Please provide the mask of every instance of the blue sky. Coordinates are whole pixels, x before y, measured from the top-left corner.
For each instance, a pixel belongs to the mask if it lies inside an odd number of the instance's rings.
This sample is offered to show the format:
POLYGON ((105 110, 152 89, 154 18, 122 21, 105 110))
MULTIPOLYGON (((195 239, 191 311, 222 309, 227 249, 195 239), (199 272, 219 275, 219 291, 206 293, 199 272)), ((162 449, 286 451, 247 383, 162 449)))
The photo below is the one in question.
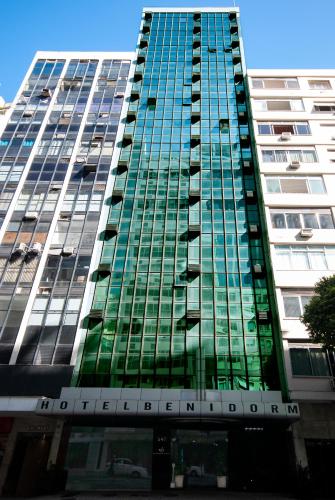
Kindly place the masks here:
MULTIPOLYGON (((233 6, 233 0, 184 0, 180 1, 156 0, 34 0, 0 0, 0 93, 7 101, 13 98, 36 50, 74 50, 125 51, 134 50, 138 34, 141 10, 143 6, 233 6)), ((240 7, 247 66, 251 68, 335 68, 334 38, 335 0, 320 0, 316 3, 309 0, 236 0, 236 5, 240 7)))

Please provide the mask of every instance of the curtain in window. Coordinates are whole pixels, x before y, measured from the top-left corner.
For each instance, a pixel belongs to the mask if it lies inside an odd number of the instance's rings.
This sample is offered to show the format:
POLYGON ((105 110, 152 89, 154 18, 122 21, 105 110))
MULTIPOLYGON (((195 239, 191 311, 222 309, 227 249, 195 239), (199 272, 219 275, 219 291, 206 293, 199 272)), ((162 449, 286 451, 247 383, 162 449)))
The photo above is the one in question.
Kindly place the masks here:
POLYGON ((325 270, 329 267, 327 267, 327 263, 324 252, 320 251, 321 252, 309 252, 309 256, 310 266, 311 269, 320 270, 325 270))
POLYGON ((309 264, 306 252, 293 251, 291 257, 291 269, 298 270, 310 269, 309 268, 309 264))
POLYGON ((310 349, 309 351, 310 355, 313 372, 313 375, 318 376, 328 376, 329 374, 329 369, 327 360, 326 353, 324 352, 320 349, 310 349))
POLYGON ((293 375, 312 375, 312 369, 309 357, 308 349, 290 349, 290 355, 293 375))

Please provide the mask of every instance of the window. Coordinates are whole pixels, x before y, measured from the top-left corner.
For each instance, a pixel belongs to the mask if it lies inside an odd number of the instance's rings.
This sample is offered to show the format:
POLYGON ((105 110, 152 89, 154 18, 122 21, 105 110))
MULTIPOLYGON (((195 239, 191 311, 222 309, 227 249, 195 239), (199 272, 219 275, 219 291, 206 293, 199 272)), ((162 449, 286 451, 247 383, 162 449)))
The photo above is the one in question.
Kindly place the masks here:
POLYGON ((256 78, 252 78, 252 84, 253 88, 269 88, 278 89, 282 88, 295 89, 299 89, 299 84, 297 78, 262 78, 264 79, 256 78))
POLYGON ((304 107, 303 103, 301 99, 285 100, 281 99, 275 100, 266 100, 254 99, 254 109, 257 111, 304 111, 304 107))
POLYGON ((308 304, 314 293, 310 290, 306 291, 300 291, 294 290, 296 291, 283 290, 282 293, 283 300, 285 313, 285 317, 290 318, 300 318, 304 311, 305 306, 308 304))
POLYGON ((334 223, 330 209, 317 209, 313 208, 313 210, 307 209, 274 209, 270 210, 272 227, 278 229, 295 228, 299 229, 301 228, 324 229, 334 229, 334 223))
POLYGON ((310 80, 308 81, 310 89, 323 90, 327 90, 332 88, 332 87, 329 80, 310 80))
POLYGON ((317 155, 315 150, 311 149, 301 150, 298 149, 294 150, 283 150, 277 149, 273 150, 263 149, 262 152, 262 158, 264 162, 271 162, 286 163, 294 161, 298 161, 306 163, 313 163, 318 161, 317 155))
POLYGON ((276 263, 276 269, 281 270, 335 270, 335 246, 317 246, 295 245, 275 245, 276 263))
POLYGON ((314 103, 313 110, 313 111, 318 112, 330 113, 335 112, 335 102, 322 102, 318 103, 314 103))
POLYGON ((318 194, 322 194, 326 193, 326 191, 322 177, 271 177, 267 176, 266 181, 267 193, 299 193, 318 194))
POLYGON ((292 370, 293 375, 300 376, 329 376, 330 374, 329 366, 327 357, 327 353, 321 349, 315 348, 290 348, 290 354, 292 370))
POLYGON ((311 133, 310 128, 308 122, 288 122, 278 123, 276 122, 272 123, 268 123, 260 122, 258 125, 258 133, 261 135, 279 135, 284 132, 288 132, 294 135, 310 135, 311 133))

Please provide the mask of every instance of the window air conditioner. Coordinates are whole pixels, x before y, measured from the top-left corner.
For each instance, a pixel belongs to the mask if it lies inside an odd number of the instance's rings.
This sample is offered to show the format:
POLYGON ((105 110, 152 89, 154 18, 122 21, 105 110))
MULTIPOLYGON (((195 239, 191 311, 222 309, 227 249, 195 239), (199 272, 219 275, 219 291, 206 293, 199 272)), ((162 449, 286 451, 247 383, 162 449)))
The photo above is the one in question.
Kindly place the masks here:
POLYGON ((36 242, 34 243, 33 243, 32 247, 29 248, 29 254, 34 255, 39 255, 41 253, 42 247, 41 243, 37 242, 36 242))
MULTIPOLYGON (((61 117, 59 120, 59 125, 66 125, 70 124, 70 118, 66 117, 61 117)), ((58 136, 60 134, 57 134, 57 138, 58 136)))
POLYGON ((200 264, 188 264, 188 272, 191 274, 199 274, 201 270, 201 268, 200 264))
POLYGON ((263 274, 263 268, 261 264, 256 264, 253 266, 253 270, 256 275, 260 275, 263 274))
POLYGON ((120 92, 116 92, 114 95, 115 98, 122 98, 124 97, 124 93, 120 92))
POLYGON ((313 236, 313 232, 312 228, 302 228, 299 233, 299 235, 303 238, 309 238, 313 236))
POLYGON ((292 133, 290 132, 282 132, 280 138, 283 141, 287 141, 291 139, 292 133))
POLYGON ((75 254, 74 253, 74 247, 66 246, 64 246, 62 250, 62 255, 67 255, 67 256, 75 254))
POLYGON ((88 315, 90 319, 102 320, 103 318, 103 311, 102 309, 98 309, 92 308, 89 313, 89 315, 88 315))
POLYGON ((97 164, 89 163, 87 163, 84 168, 85 172, 96 172, 97 170, 97 164))
POLYGON ((52 95, 52 93, 50 89, 46 88, 42 89, 41 93, 41 97, 44 98, 50 98, 52 95))
POLYGON ((289 169, 295 170, 299 168, 300 166, 300 162, 299 160, 295 160, 291 162, 289 166, 291 168, 289 169))
POLYGON ((14 255, 22 255, 28 252, 28 247, 25 243, 21 243, 14 249, 13 254, 14 255))
POLYGON ((54 184, 53 186, 52 184, 49 190, 50 191, 60 191, 62 188, 63 187, 62 184, 54 184))
POLYGON ((31 220, 32 221, 37 219, 38 217, 38 213, 36 212, 28 212, 30 211, 26 212, 23 218, 23 219, 29 221, 27 220, 31 220))
POLYGON ((85 163, 87 161, 87 157, 83 156, 77 156, 76 159, 76 163, 85 163))

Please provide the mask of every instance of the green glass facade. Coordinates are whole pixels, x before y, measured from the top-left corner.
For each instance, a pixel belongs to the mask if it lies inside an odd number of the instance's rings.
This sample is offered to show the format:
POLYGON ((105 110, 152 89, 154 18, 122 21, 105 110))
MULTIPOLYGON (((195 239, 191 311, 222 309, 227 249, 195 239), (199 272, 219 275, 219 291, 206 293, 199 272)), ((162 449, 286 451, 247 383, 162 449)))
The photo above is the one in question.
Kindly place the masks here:
POLYGON ((104 239, 100 266, 96 272, 96 288, 86 336, 83 340, 76 383, 80 386, 257 390, 279 389, 278 365, 275 350, 274 320, 270 304, 271 291, 265 261, 261 219, 256 186, 257 174, 253 159, 238 21, 235 12, 153 12, 146 14, 139 45, 126 124, 104 239))

